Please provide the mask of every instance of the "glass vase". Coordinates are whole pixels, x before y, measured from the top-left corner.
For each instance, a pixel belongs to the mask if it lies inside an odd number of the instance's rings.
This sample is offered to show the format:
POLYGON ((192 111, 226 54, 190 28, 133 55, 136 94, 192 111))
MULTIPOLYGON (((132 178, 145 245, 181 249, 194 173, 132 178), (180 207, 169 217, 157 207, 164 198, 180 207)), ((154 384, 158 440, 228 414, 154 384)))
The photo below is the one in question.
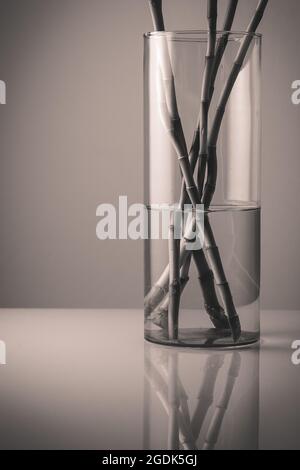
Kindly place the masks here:
POLYGON ((261 139, 261 35, 238 32, 218 32, 216 50, 219 50, 219 61, 214 80, 210 75, 210 86, 203 92, 203 78, 207 73, 208 32, 202 31, 151 33, 144 35, 144 99, 145 123, 144 182, 148 232, 145 242, 145 338, 149 341, 170 346, 195 347, 227 347, 248 345, 259 340, 260 328, 260 215, 261 139), (240 52, 246 42, 248 47, 245 57, 240 62, 240 52), (186 178, 186 158, 193 180, 186 178))

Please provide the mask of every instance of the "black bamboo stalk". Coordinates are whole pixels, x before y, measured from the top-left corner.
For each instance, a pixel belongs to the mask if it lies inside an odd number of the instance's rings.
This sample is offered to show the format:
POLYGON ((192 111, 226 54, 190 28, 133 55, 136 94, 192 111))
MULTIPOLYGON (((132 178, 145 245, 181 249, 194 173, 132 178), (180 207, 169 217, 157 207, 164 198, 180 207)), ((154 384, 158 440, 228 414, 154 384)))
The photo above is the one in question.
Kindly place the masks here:
MULTIPOLYGON (((238 4, 238 0, 230 0, 225 17, 223 27, 223 31, 227 31, 218 39, 216 47, 215 57, 212 70, 211 79, 211 89, 210 93, 209 108, 213 96, 216 77, 229 39, 229 33, 231 30, 235 15, 237 6, 238 4)), ((200 116, 195 133, 190 153, 190 164, 193 172, 194 172, 198 158, 198 154, 200 145, 200 128, 199 124, 200 116)), ((182 207, 189 202, 188 199, 184 181, 183 181, 182 185, 180 203, 180 207, 182 207)), ((204 178, 205 174, 206 168, 202 167, 202 171, 204 174, 200 176, 201 180, 204 178)))
POLYGON ((229 38, 229 34, 232 28, 233 23, 235 16, 238 3, 238 0, 230 0, 228 6, 223 25, 223 30, 224 32, 218 40, 217 43, 214 63, 212 72, 211 83, 211 92, 210 101, 214 92, 214 87, 218 71, 226 48, 228 43, 229 38))
MULTIPOLYGON (((189 156, 189 160, 192 172, 194 173, 198 157, 198 154, 200 146, 200 130, 198 126, 194 134, 193 140, 189 156)), ((189 255, 186 260, 183 266, 182 271, 183 269, 183 274, 181 274, 181 288, 182 286, 181 293, 182 293, 186 285, 189 280, 189 272, 191 261, 191 255, 189 255)), ((179 206, 183 211, 186 205, 190 202, 186 188, 185 181, 186 180, 182 179, 182 183, 180 199, 179 206)))
MULTIPOLYGON (((168 265, 163 272, 160 277, 150 291, 145 297, 144 302, 144 306, 146 315, 150 316, 150 315, 155 309, 163 300, 168 293, 170 266, 168 265)), ((179 263, 180 267, 182 267, 189 254, 188 250, 186 250, 186 239, 182 239, 180 245, 180 250, 179 263)))
POLYGON ((220 307, 215 287, 213 271, 208 267, 207 271, 203 273, 202 265, 203 267, 203 259, 205 256, 202 250, 193 250, 193 256, 194 260, 198 273, 200 285, 204 295, 205 308, 214 326, 218 329, 229 329, 230 327, 228 320, 225 314, 224 315, 224 310, 220 307))
POLYGON ((177 157, 182 175, 186 185, 186 190, 190 200, 194 208, 201 204, 201 202, 198 191, 191 168, 187 151, 185 145, 183 145, 182 127, 180 118, 178 114, 174 115, 174 107, 173 110, 173 115, 169 112, 169 108, 167 102, 173 102, 175 98, 169 97, 168 99, 168 94, 173 94, 172 88, 165 88, 165 98, 161 94, 160 107, 161 118, 166 131, 169 135, 177 157))
POLYGON ((219 293, 221 297, 223 306, 228 319, 233 338, 235 342, 240 338, 241 332, 241 327, 240 322, 233 300, 229 284, 226 277, 221 258, 210 223, 208 214, 206 212, 205 217, 205 251, 208 258, 219 293))
MULTIPOLYGON (((194 173, 196 165, 198 159, 198 155, 200 146, 200 134, 199 123, 195 132, 189 155, 189 160, 192 172, 194 173)), ((183 210, 184 210, 184 206, 190 202, 187 192, 185 182, 183 178, 182 181, 181 192, 180 196, 179 207, 183 210)))
MULTIPOLYGON (((201 107, 201 114, 206 112, 204 119, 206 118, 206 123, 207 125, 208 115, 214 92, 215 83, 218 71, 229 40, 229 33, 232 27, 236 11, 238 0, 230 0, 225 17, 223 27, 224 34, 218 39, 215 51, 211 74, 209 96, 206 110, 204 104, 201 107)), ((206 171, 208 154, 207 139, 207 127, 206 125, 205 139, 205 143, 201 148, 199 157, 198 178, 198 188, 200 196, 202 197, 206 171)), ((214 36, 214 30, 211 34, 214 36)))
POLYGON ((174 340, 178 340, 178 321, 179 317, 180 297, 181 292, 180 279, 180 269, 179 260, 180 240, 175 238, 174 218, 173 220, 174 214, 171 215, 172 219, 169 232, 169 262, 170 268, 169 291, 168 325, 168 331, 169 339, 174 340))
POLYGON ((208 125, 209 108, 211 99, 212 75, 215 58, 215 51, 217 31, 217 21, 218 7, 217 0, 208 0, 207 7, 208 36, 207 49, 205 60, 204 76, 203 76, 201 96, 200 119, 200 147, 197 182, 198 190, 201 198, 202 198, 202 194, 204 182, 207 157, 207 147, 208 125))
POLYGON ((255 13, 247 29, 247 33, 244 37, 236 57, 231 71, 227 81, 223 89, 217 108, 208 142, 207 180, 206 183, 203 196, 203 203, 207 209, 210 205, 216 188, 217 172, 217 160, 216 147, 222 122, 230 95, 243 65, 246 56, 252 41, 253 35, 256 31, 262 19, 268 0, 260 0, 255 13))
POLYGON ((156 31, 164 31, 165 29, 163 16, 162 9, 162 0, 149 0, 150 5, 150 9, 155 30, 156 31))

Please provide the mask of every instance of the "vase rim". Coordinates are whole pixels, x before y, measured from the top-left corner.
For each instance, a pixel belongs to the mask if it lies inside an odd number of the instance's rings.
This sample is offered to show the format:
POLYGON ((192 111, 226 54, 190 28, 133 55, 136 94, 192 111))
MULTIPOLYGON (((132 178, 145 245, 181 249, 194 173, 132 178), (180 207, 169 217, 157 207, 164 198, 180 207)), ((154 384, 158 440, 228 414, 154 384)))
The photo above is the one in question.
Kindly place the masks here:
MULTIPOLYGON (((154 38, 165 37, 169 39, 178 41, 187 42, 206 42, 209 31, 207 30, 176 30, 174 31, 151 31, 144 34, 144 38, 149 39, 154 38)), ((244 31, 240 30, 241 31, 230 30, 232 31, 220 30, 216 31, 217 36, 221 36, 225 34, 232 38, 231 40, 238 38, 245 37, 249 36, 261 40, 262 36, 262 33, 244 31)))

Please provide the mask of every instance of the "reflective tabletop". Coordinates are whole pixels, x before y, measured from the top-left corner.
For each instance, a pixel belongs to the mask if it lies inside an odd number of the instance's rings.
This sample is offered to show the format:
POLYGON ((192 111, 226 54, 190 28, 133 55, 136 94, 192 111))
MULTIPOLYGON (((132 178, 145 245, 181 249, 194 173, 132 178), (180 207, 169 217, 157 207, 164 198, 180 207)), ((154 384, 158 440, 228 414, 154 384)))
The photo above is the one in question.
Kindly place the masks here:
POLYGON ((143 342, 143 312, 136 310, 11 310, 1 309, 0 314, 0 449, 196 449, 300 449, 300 365, 296 365, 300 356, 292 347, 295 341, 300 339, 300 312, 282 311, 262 311, 262 339, 259 347, 233 350, 190 350, 166 348, 143 342))

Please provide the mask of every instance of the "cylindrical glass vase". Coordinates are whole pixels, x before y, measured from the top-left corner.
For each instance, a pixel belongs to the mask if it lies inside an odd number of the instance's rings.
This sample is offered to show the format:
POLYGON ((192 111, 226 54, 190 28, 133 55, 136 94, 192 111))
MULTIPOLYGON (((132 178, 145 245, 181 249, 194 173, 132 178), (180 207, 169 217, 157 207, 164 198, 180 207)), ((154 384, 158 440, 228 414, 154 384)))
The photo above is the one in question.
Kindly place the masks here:
POLYGON ((217 32, 216 57, 210 69, 208 56, 208 33, 204 31, 160 32, 146 34, 144 38, 145 54, 144 67, 145 150, 144 167, 145 201, 147 208, 147 235, 145 244, 145 339, 160 344, 193 347, 224 347, 248 345, 259 340, 260 328, 260 187, 261 165, 261 35, 238 32, 217 32))

